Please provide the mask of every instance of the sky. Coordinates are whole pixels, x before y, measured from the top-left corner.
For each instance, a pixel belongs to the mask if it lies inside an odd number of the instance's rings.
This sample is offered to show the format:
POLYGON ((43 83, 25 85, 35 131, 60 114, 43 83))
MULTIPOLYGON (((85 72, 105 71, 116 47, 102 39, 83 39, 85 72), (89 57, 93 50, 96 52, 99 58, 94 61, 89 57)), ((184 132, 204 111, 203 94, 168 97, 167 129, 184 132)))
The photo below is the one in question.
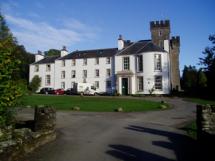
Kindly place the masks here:
POLYGON ((0 11, 4 16, 11 31, 20 44, 24 45, 27 51, 35 53, 39 50, 46 51, 52 48, 57 49, 61 49, 64 44, 69 51, 102 48, 108 48, 117 47, 117 41, 119 34, 122 34, 124 39, 135 41, 146 39, 151 39, 149 22, 157 20, 170 20, 171 30, 171 36, 180 36, 181 40, 180 57, 180 69, 182 70, 185 65, 195 65, 198 69, 199 58, 203 56, 202 52, 206 46, 212 45, 208 39, 210 34, 215 34, 215 14, 214 10, 215 6, 215 0, 129 0, 0 0, 0 11))

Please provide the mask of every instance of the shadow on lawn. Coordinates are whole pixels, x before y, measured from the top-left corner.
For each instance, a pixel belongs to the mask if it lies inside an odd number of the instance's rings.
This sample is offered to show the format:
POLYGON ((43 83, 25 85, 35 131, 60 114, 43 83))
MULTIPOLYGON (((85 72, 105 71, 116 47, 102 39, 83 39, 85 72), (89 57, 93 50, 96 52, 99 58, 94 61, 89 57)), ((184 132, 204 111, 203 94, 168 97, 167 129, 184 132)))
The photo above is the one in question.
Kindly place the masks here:
MULTIPOLYGON (((153 145, 168 149, 173 150, 175 154, 178 161, 195 161, 199 160, 204 161, 208 161, 213 160, 210 155, 208 155, 207 147, 205 148, 198 144, 197 141, 185 135, 172 132, 145 127, 131 125, 131 126, 126 127, 126 129, 138 132, 146 133, 150 133, 150 134, 163 136, 168 138, 169 141, 152 141, 153 145)), ((166 158, 162 156, 144 151, 131 146, 119 145, 115 144, 117 145, 109 145, 109 147, 113 149, 107 151, 107 154, 111 155, 121 160, 126 161, 171 161, 171 159, 166 158)))

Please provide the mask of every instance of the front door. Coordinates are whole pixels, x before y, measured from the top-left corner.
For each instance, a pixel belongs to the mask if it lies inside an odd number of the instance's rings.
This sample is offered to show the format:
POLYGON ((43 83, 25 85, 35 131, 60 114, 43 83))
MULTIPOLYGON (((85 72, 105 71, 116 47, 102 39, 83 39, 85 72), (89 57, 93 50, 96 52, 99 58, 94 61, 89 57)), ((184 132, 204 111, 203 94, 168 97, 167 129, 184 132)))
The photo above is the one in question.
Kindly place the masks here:
POLYGON ((128 78, 122 78, 122 95, 128 95, 128 78))

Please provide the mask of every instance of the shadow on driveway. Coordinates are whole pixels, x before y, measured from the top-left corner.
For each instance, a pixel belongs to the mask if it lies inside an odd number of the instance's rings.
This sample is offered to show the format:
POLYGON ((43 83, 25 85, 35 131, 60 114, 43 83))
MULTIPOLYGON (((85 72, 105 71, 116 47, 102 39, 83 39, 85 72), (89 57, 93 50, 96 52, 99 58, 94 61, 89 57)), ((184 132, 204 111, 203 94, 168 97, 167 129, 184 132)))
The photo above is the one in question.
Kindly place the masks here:
MULTIPOLYGON (((205 153, 206 149, 199 147, 201 146, 197 144, 197 141, 185 135, 177 133, 161 130, 146 127, 136 126, 131 125, 127 127, 124 128, 130 130, 137 132, 147 133, 167 137, 168 141, 160 141, 156 140, 152 141, 152 145, 157 146, 168 149, 173 150, 176 156, 176 160, 181 161, 195 161, 199 160, 206 161, 213 160, 205 153)), ((124 145, 113 144, 108 146, 112 149, 106 152, 106 153, 113 156, 114 157, 124 161, 171 161, 171 159, 167 158, 166 158, 161 154, 162 156, 141 150, 130 146, 124 145)))

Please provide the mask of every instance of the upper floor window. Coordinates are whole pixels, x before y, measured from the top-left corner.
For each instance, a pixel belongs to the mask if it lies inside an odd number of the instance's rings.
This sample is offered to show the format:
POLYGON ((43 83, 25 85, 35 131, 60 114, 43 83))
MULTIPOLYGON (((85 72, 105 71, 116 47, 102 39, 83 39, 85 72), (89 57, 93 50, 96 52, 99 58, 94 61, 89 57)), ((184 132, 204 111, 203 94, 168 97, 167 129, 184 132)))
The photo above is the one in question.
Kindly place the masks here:
POLYGON ((72 70, 71 74, 71 78, 75 78, 76 76, 76 71, 74 70, 72 70))
POLYGON ((143 91, 144 88, 143 83, 143 77, 137 77, 137 84, 138 86, 137 87, 138 91, 143 91))
POLYGON ((50 75, 46 75, 45 80, 45 85, 48 86, 51 84, 51 76, 50 75))
POLYGON ((76 64, 76 59, 72 59, 72 66, 75 66, 76 64))
POLYGON ((98 77, 99 77, 99 69, 96 69, 95 72, 95 76, 98 77))
POLYGON ((108 57, 106 59, 106 64, 110 64, 111 63, 111 59, 112 58, 108 57))
POLYGON ((37 72, 39 72, 39 65, 35 65, 34 71, 37 72))
POLYGON ((46 69, 47 73, 49 71, 51 71, 51 65, 49 64, 46 65, 46 69))
POLYGON ((87 76, 87 70, 83 70, 83 78, 86 78, 87 76))
POLYGON ((61 78, 64 79, 65 77, 65 71, 61 71, 61 78))
POLYGON ((65 65, 65 60, 62 60, 62 62, 61 66, 64 67, 65 65))
POLYGON ((109 77, 111 76, 111 70, 110 69, 106 69, 106 76, 109 77))
POLYGON ((155 76, 155 84, 154 87, 155 85, 155 90, 162 90, 162 76, 155 76))
POLYGON ((137 72, 142 72, 143 70, 143 56, 142 55, 138 55, 137 58, 137 72))
POLYGON ((130 68, 130 64, 129 57, 123 57, 123 70, 129 70, 130 68))
POLYGON ((98 65, 99 63, 99 58, 95 58, 95 64, 98 65))
POLYGON ((87 59, 85 59, 87 58, 83 59, 83 65, 87 65, 87 59))
POLYGON ((154 57, 154 70, 157 71, 162 71, 161 64, 161 54, 155 54, 154 57))

